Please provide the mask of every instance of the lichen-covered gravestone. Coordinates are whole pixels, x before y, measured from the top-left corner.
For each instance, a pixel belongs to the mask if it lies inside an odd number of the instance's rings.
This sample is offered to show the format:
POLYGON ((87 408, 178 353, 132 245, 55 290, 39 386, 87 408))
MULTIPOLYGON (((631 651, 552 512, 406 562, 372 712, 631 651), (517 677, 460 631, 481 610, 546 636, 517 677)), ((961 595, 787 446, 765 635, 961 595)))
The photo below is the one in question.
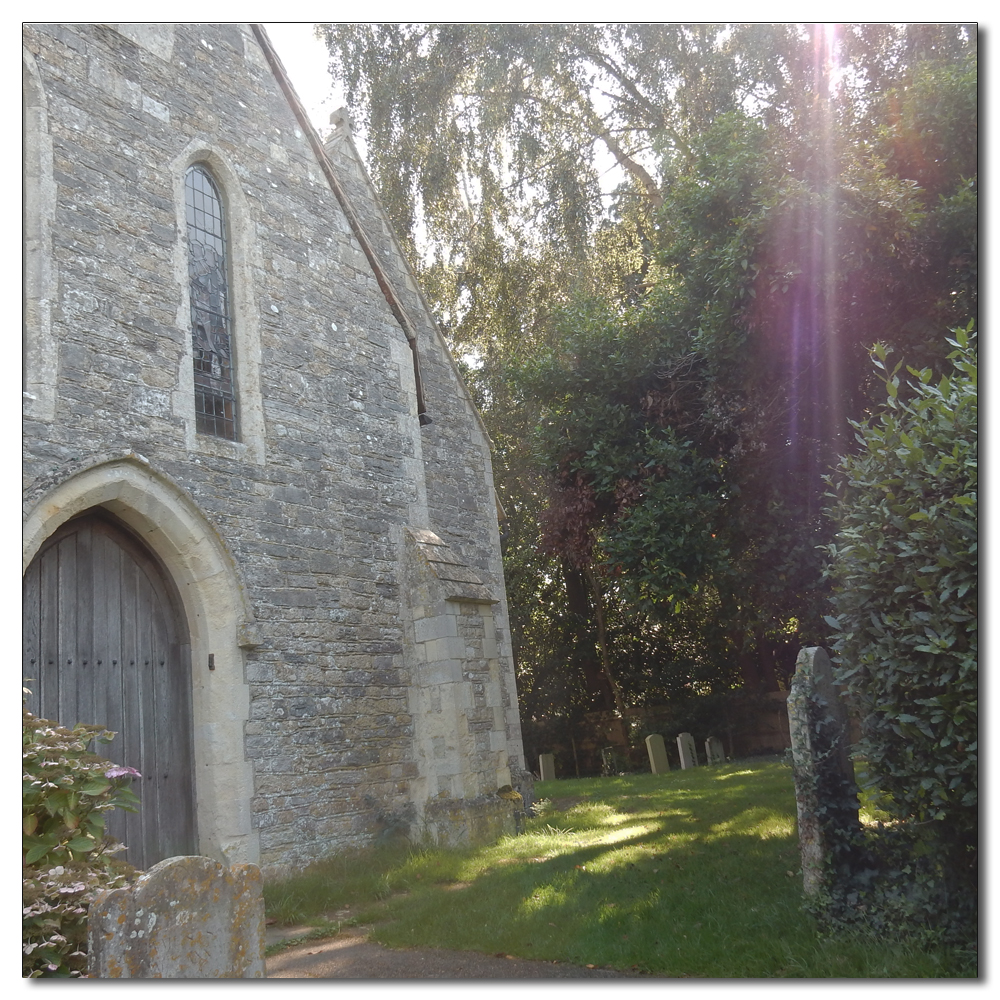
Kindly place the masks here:
POLYGON ((688 769, 697 766, 697 758, 694 739, 690 733, 680 733, 677 738, 677 744, 680 761, 680 765, 682 769, 688 769))
POLYGON ((261 875, 256 865, 242 864, 227 867, 211 859, 197 856, 167 858, 140 876, 132 887, 101 892, 91 905, 88 919, 89 973, 92 978, 197 979, 264 978, 264 912, 261 875))
POLYGON ((787 701, 790 729, 804 892, 810 897, 849 873, 855 861, 853 854, 860 837, 859 807, 849 742, 849 721, 843 697, 834 684, 830 659, 822 647, 808 647, 800 650, 787 701))
POLYGON ((705 741, 706 763, 710 765, 721 764, 725 762, 725 756, 722 742, 718 737, 712 736, 705 741))
POLYGON ((656 774, 665 773, 669 771, 669 764, 663 737, 659 734, 651 734, 645 738, 645 743, 651 767, 651 773, 656 774))

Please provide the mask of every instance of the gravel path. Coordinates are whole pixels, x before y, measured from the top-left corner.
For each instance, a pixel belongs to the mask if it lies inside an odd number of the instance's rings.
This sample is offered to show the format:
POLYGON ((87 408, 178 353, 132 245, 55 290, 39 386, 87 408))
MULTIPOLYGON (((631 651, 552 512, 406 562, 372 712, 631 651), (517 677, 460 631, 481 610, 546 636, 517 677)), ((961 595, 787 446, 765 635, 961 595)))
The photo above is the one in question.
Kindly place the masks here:
POLYGON ((363 979, 502 979, 511 978, 534 979, 563 978, 637 978, 640 974, 477 953, 439 949, 390 949, 369 941, 364 933, 345 931, 330 939, 309 942, 269 957, 266 961, 267 978, 363 979))

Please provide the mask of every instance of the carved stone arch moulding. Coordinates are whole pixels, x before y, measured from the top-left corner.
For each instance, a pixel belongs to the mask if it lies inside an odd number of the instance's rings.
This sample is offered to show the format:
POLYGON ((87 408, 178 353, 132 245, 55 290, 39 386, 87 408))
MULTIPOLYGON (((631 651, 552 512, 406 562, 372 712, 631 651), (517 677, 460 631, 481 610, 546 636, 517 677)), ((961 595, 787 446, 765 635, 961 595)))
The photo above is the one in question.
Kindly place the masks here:
POLYGON ((265 433, 260 373, 260 321, 254 289, 256 274, 262 269, 252 212, 235 167, 224 152, 206 139, 194 139, 171 161, 170 168, 179 237, 175 248, 174 268, 178 289, 177 328, 188 332, 178 374, 174 411, 185 423, 187 449, 264 465, 265 459, 265 433), (226 214, 233 351, 240 420, 240 441, 232 441, 196 433, 193 345, 191 335, 191 299, 188 269, 187 225, 185 213, 185 173, 194 164, 204 165, 213 177, 226 214))
POLYGON ((250 693, 245 678, 243 649, 257 645, 256 624, 236 564, 222 538, 187 493, 139 456, 129 456, 94 464, 68 476, 33 499, 23 526, 23 568, 27 568, 47 538, 70 518, 94 508, 105 508, 135 531, 160 560, 176 586, 188 622, 191 646, 192 725, 196 779, 196 810, 199 852, 227 863, 258 861, 257 833, 250 826, 250 804, 254 786, 252 769, 245 755, 244 728, 249 717, 250 693))

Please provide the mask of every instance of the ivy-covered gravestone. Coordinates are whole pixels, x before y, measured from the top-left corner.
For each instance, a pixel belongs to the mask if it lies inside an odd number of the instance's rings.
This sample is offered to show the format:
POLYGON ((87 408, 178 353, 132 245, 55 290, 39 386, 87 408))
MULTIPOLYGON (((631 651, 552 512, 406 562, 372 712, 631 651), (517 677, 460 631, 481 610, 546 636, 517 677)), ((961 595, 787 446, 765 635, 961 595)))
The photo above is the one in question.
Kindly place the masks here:
POLYGON ((822 647, 807 647, 799 652, 787 702, 792 749, 797 812, 804 890, 812 898, 822 891, 831 889, 837 880, 849 877, 857 860, 854 856, 860 840, 859 806, 849 743, 849 721, 843 698, 833 681, 831 660, 822 647))

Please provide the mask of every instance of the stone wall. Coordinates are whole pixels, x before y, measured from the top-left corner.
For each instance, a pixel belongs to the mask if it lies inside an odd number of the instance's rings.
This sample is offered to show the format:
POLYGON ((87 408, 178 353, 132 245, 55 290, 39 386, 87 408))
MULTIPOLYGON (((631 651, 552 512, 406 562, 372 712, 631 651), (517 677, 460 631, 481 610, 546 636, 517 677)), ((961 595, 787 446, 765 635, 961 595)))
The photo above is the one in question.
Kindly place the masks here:
MULTIPOLYGON (((229 685, 243 721, 220 730, 208 709, 195 725, 200 851, 224 861, 259 861, 266 871, 302 863, 374 836, 423 808, 413 782, 427 779, 413 717, 416 653, 407 632, 414 620, 400 582, 407 528, 432 528, 478 573, 494 602, 456 620, 497 649, 494 657, 475 651, 460 683, 470 728, 464 771, 477 776, 479 796, 521 753, 488 441, 446 349, 425 311, 348 142, 341 145, 336 164, 402 290, 417 329, 431 426, 417 424, 411 349, 249 25, 46 24, 25 26, 26 76, 38 81, 31 121, 46 128, 28 144, 41 151, 26 166, 26 186, 47 222, 32 229, 32 252, 46 263, 27 290, 33 313, 49 317, 30 330, 24 428, 25 510, 49 531, 59 519, 45 500, 76 475, 117 462, 136 462, 198 513, 247 608, 226 639, 197 631, 197 588, 212 588, 197 566, 196 546, 181 557, 193 580, 183 595, 192 625, 193 686, 229 685), (195 434, 182 190, 183 170, 195 161, 207 162, 223 190, 230 226, 238 385, 244 432, 240 443, 195 434), (216 758, 244 766, 253 791, 244 816, 223 814, 211 790, 216 758), (491 684, 488 712, 476 698, 491 684), (212 740, 226 744, 213 758, 212 740)), ((116 511, 139 524, 134 495, 119 490, 116 511)), ((151 520, 148 542, 169 565, 171 539, 160 540, 151 520)))
POLYGON ((421 447, 424 460, 428 521, 442 537, 484 580, 495 581, 495 617, 507 740, 513 756, 523 761, 523 754, 500 542, 488 433, 438 329, 433 322, 430 311, 373 190, 353 142, 346 111, 334 114, 337 126, 324 146, 360 212, 368 233, 373 235, 381 258, 408 313, 418 328, 419 362, 425 400, 432 423, 421 432, 421 447), (489 524, 488 534, 480 527, 489 524), (469 434, 470 424, 477 432, 469 434))

